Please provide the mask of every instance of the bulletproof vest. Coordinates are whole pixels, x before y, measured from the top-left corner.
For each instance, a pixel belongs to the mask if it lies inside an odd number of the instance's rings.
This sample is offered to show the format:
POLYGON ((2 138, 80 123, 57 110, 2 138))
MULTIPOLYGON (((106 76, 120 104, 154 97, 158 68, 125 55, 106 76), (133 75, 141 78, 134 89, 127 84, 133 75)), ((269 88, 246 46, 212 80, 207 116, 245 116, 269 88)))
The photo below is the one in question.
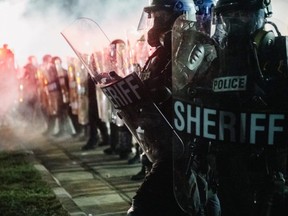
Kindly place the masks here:
POLYGON ((175 115, 177 122, 176 126, 185 133, 191 134, 196 137, 207 139, 207 142, 226 144, 231 143, 239 145, 250 145, 264 147, 278 146, 285 147, 287 138, 286 132, 288 128, 287 122, 287 97, 288 93, 285 64, 287 65, 286 42, 287 38, 278 38, 265 55, 261 55, 261 52, 254 47, 252 41, 241 42, 224 47, 216 47, 217 51, 217 57, 205 73, 205 79, 197 80, 196 76, 193 77, 193 84, 188 86, 184 90, 187 100, 176 104, 175 115), (194 94, 203 90, 203 94, 194 94), (284 48, 278 48, 284 44, 284 48))
POLYGON ((160 107, 165 114, 168 119, 170 119, 172 114, 171 111, 171 91, 172 75, 171 58, 171 54, 170 50, 160 45, 155 51, 149 58, 141 73, 140 72, 140 77, 149 91, 153 101, 160 107))
POLYGON ((140 78, 145 81, 145 80, 149 79, 153 79, 159 76, 163 76, 165 73, 165 75, 167 79, 166 81, 171 80, 172 71, 171 70, 171 62, 170 64, 171 58, 171 52, 164 47, 163 46, 159 46, 149 58, 140 74, 140 78))

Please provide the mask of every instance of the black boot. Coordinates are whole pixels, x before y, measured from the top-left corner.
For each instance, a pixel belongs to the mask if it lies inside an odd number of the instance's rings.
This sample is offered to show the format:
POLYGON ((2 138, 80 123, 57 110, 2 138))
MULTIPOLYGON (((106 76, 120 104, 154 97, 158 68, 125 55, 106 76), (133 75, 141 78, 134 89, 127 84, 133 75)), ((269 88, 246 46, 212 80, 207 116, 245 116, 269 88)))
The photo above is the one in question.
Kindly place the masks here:
POLYGON ((100 146, 109 145, 110 143, 110 137, 108 133, 108 129, 106 123, 100 120, 99 121, 99 126, 98 124, 99 131, 100 136, 98 145, 100 146))
POLYGON ((119 134, 118 139, 119 137, 119 155, 120 159, 128 159, 129 155, 132 151, 132 135, 131 133, 126 126, 122 126, 120 127, 119 128, 119 134))
POLYGON ((95 131, 91 130, 93 129, 93 127, 91 128, 90 126, 89 134, 89 138, 86 144, 84 146, 83 145, 81 149, 84 150, 92 150, 96 148, 98 141, 98 137, 97 130, 93 130, 95 131))
POLYGON ((86 144, 84 146, 83 145, 81 149, 84 150, 92 150, 96 148, 97 146, 97 139, 90 137, 86 144))
POLYGON ((144 179, 146 175, 146 167, 143 165, 142 164, 141 170, 136 174, 132 176, 131 175, 131 180, 134 180, 135 181, 144 179))
POLYGON ((135 157, 133 157, 128 160, 128 164, 133 164, 141 162, 140 161, 140 148, 139 144, 135 144, 136 152, 134 156, 135 157))
POLYGON ((104 148, 104 153, 108 155, 113 155, 118 153, 119 148, 118 135, 118 131, 119 127, 114 123, 110 123, 110 137, 109 144, 110 142, 110 147, 109 147, 105 149, 104 148))

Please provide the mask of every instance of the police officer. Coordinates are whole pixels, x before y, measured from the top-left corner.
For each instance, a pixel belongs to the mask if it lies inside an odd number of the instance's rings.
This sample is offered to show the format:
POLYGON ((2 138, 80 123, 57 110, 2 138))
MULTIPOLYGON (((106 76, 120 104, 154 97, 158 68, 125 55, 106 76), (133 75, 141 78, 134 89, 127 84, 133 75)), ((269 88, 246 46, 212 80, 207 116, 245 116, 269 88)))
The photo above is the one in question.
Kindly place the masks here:
POLYGON ((109 138, 108 129, 105 123, 100 119, 98 111, 98 102, 96 96, 96 87, 91 76, 88 76, 87 84, 88 86, 88 113, 89 129, 88 140, 85 145, 80 148, 83 150, 91 150, 98 146, 105 145, 109 144, 109 138), (100 136, 98 136, 98 128, 99 130, 101 135, 102 141, 100 140, 100 136))
MULTIPOLYGON (((195 12, 195 6, 192 0, 179 1, 171 0, 155 0, 150 2, 149 6, 144 8, 144 14, 147 14, 149 18, 153 20, 153 27, 147 32, 147 40, 150 46, 154 47, 155 51, 149 57, 140 75, 132 73, 124 77, 119 76, 115 71, 102 71, 95 68, 91 67, 90 72, 93 76, 94 81, 99 85, 104 93, 114 106, 119 116, 125 123, 145 153, 148 158, 153 164, 151 169, 133 198, 131 207, 127 213, 130 216, 140 216, 145 215, 162 216, 189 215, 186 209, 182 209, 178 201, 174 195, 179 192, 174 190, 173 154, 181 155, 180 148, 183 147, 183 143, 172 127, 173 115, 171 91, 172 85, 172 46, 171 42, 172 38, 172 28, 177 17, 186 17, 189 22, 189 26, 196 22, 195 12), (173 148, 173 140, 177 140, 179 147, 175 152, 173 148)), ((189 210, 190 215, 199 215, 199 208, 189 210)), ((197 188, 195 179, 191 179, 193 185, 197 188)), ((189 193, 192 191, 184 191, 189 193)))
POLYGON ((45 117, 46 115, 47 128, 43 133, 43 135, 56 135, 59 131, 59 127, 57 127, 57 123, 59 122, 60 105, 62 104, 62 97, 56 68, 52 61, 52 56, 49 54, 47 54, 43 56, 42 60, 42 64, 40 69, 42 73, 43 89, 43 95, 41 95, 41 99, 42 109, 44 109, 45 117))
MULTIPOLYGON (((220 65, 215 83, 214 90, 218 99, 227 90, 228 100, 219 102, 221 107, 230 109, 232 101, 236 101, 241 112, 247 113, 247 108, 254 111, 264 113, 269 116, 274 112, 286 113, 287 103, 287 64, 282 65, 283 59, 286 63, 287 54, 282 51, 287 49, 286 37, 282 36, 274 24, 274 32, 265 30, 266 25, 270 25, 266 19, 272 14, 270 1, 264 0, 255 0, 237 1, 219 0, 215 9, 219 19, 223 20, 221 26, 225 33, 220 39, 219 60, 220 65), (221 87, 217 81, 225 81, 232 80, 238 75, 237 85, 221 87), (241 76, 245 80, 242 87, 241 76)), ((246 141, 247 145, 239 146, 239 139, 235 146, 231 145, 219 153, 217 164, 219 172, 219 194, 223 208, 223 215, 287 215, 287 190, 285 186, 285 180, 287 161, 287 135, 276 132, 273 136, 273 141, 262 135, 262 140, 257 134, 254 140, 246 141), (233 208, 237 206, 241 210, 236 213, 233 208), (233 162, 236 158, 240 159, 237 163, 233 162), (235 198, 231 199, 233 193, 235 198)), ((262 125, 258 122, 255 126, 252 122, 246 128, 250 129, 250 137, 254 128, 262 125)), ((275 128, 270 121, 267 131, 271 133, 275 128)))
MULTIPOLYGON (((110 147, 104 149, 104 153, 109 155, 114 154, 118 154, 120 159, 127 159, 129 155, 132 151, 132 135, 126 126, 125 126, 123 121, 117 116, 117 112, 112 108, 111 112, 108 114, 110 118, 110 147)), ((129 65, 125 62, 128 60, 127 47, 125 43, 122 39, 115 39, 110 43, 107 55, 106 67, 109 68, 109 71, 116 71, 121 77, 131 72, 127 66, 129 65)), ((107 110, 104 111, 107 112, 107 110)))
POLYGON ((27 60, 27 64, 23 67, 24 71, 22 82, 23 87, 22 91, 23 107, 23 114, 22 112, 24 118, 30 122, 28 123, 33 123, 35 117, 39 117, 38 109, 37 90, 38 92, 37 85, 37 75, 38 65, 37 58, 34 56, 29 56, 27 60))
POLYGON ((59 137, 63 135, 67 131, 73 137, 76 133, 75 127, 72 121, 71 116, 71 112, 69 103, 70 103, 69 87, 69 83, 68 72, 62 65, 62 60, 59 56, 56 56, 52 57, 52 62, 54 65, 57 72, 57 76, 59 84, 59 87, 61 91, 62 100, 60 104, 59 111, 59 129, 58 133, 53 136, 59 137))
MULTIPOLYGON (((198 110, 200 115, 208 117, 200 120, 203 124, 193 124, 191 130, 193 134, 199 137, 201 144, 206 143, 209 152, 215 159, 213 167, 218 175, 219 181, 218 192, 223 216, 237 215, 287 215, 287 188, 284 183, 287 170, 287 135, 285 131, 287 124, 285 119, 287 115, 287 53, 282 51, 287 49, 286 37, 281 35, 276 26, 272 23, 272 27, 275 31, 266 31, 265 26, 271 24, 267 19, 271 14, 271 2, 264 0, 219 0, 216 5, 215 10, 217 18, 216 32, 213 36, 216 45, 217 59, 211 65, 208 70, 195 69, 186 74, 190 79, 188 86, 178 85, 183 90, 181 94, 189 95, 190 99, 189 107, 184 101, 177 101, 178 105, 186 107, 188 112, 193 113, 193 110, 198 110), (279 119, 277 124, 271 122, 276 112, 279 119), (278 126, 277 133, 273 133, 278 126)), ((178 120, 178 129, 181 125, 178 120)), ((182 116, 179 114, 177 120, 182 116)))
MULTIPOLYGON (((173 107, 178 107, 174 111, 175 119, 173 123, 175 128, 179 130, 179 112, 178 108, 180 101, 184 104, 188 102, 191 103, 197 103, 197 98, 192 95, 205 91, 205 86, 201 86, 202 82, 207 80, 205 72, 217 57, 214 42, 210 36, 212 31, 213 9, 215 5, 215 1, 209 0, 205 0, 199 1, 195 0, 196 12, 196 18, 197 22, 192 23, 184 17, 176 20, 173 29, 173 45, 172 50, 173 76, 173 98, 177 101, 173 107), (197 78, 197 84, 202 87, 194 90, 193 85, 184 86, 197 78)), ((220 202, 217 195, 217 176, 214 168, 214 158, 209 153, 209 144, 197 136, 194 136, 188 131, 183 130, 183 125, 181 125, 182 129, 178 132, 184 144, 183 150, 183 154, 174 155, 174 180, 175 194, 180 206, 192 215, 221 215, 220 202)), ((182 120, 189 122, 193 121, 189 115, 183 115, 182 120)), ((175 150, 177 148, 177 142, 173 142, 175 150)))
MULTIPOLYGON (((182 14, 189 16, 195 16, 194 1, 177 1, 171 0, 167 1, 161 0, 153 0, 148 7, 144 7, 144 12, 148 14, 148 17, 153 19, 153 27, 148 31, 147 40, 150 46, 154 47, 155 51, 148 59, 140 75, 146 87, 150 90, 150 94, 154 102, 158 104, 161 110, 170 122, 171 118, 171 96, 170 92, 172 79, 171 54, 171 32, 174 21, 182 14)), ((170 131, 166 131, 165 127, 157 124, 157 117, 150 113, 143 111, 147 121, 151 121, 148 127, 143 126, 144 130, 143 133, 149 136, 148 140, 154 140, 148 144, 153 146, 152 154, 155 154, 152 160, 153 164, 151 169, 133 198, 132 206, 128 211, 128 216, 149 215, 153 215, 157 216, 164 215, 170 216, 179 215, 187 215, 179 206, 174 196, 173 183, 172 141, 170 131)))

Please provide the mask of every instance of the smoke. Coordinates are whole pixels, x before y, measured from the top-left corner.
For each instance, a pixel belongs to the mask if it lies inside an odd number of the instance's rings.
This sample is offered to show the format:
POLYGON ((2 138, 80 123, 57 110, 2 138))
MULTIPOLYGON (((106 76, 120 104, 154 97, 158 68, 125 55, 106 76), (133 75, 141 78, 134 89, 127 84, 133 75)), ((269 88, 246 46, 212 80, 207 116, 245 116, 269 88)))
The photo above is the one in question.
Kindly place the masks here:
POLYGON ((65 27, 79 17, 87 17, 92 19, 98 23, 104 31, 111 39, 118 38, 124 38, 128 28, 136 28, 144 6, 147 4, 147 0, 83 0, 19 0, 2 0, 0 3, 0 24, 1 28, 0 43, 7 43, 15 54, 16 63, 20 66, 24 65, 29 55, 35 55, 40 62, 45 54, 57 55, 64 58, 75 54, 64 40, 60 33, 65 27))
MULTIPOLYGON (((17 68, 17 74, 13 74, 14 79, 4 79, 1 75, 0 86, 0 98, 1 102, 0 113, 0 127, 7 124, 12 124, 18 127, 26 127, 27 123, 22 118, 17 111, 19 92, 18 88, 19 82, 16 77, 21 75, 21 69, 27 62, 28 57, 32 55, 37 57, 38 63, 42 63, 42 58, 45 54, 49 54, 53 56, 58 56, 63 59, 64 67, 66 57, 75 56, 74 52, 61 35, 61 31, 64 29, 79 17, 86 17, 90 18, 98 23, 106 34, 112 40, 116 38, 125 38, 127 30, 131 28, 136 29, 144 6, 148 5, 148 0, 51 0, 0 0, 0 46, 5 43, 14 52, 15 58, 15 65, 17 68)), ((41 132, 42 127, 38 127, 34 132, 41 132)), ((45 125, 45 121, 41 119, 40 124, 45 125)), ((8 71, 5 76, 8 75, 12 77, 8 71)))
POLYGON ((273 11, 272 18, 269 19, 274 22, 276 24, 280 31, 282 35, 288 35, 288 17, 287 15, 288 1, 278 0, 273 0, 271 1, 272 7, 272 13, 273 11))

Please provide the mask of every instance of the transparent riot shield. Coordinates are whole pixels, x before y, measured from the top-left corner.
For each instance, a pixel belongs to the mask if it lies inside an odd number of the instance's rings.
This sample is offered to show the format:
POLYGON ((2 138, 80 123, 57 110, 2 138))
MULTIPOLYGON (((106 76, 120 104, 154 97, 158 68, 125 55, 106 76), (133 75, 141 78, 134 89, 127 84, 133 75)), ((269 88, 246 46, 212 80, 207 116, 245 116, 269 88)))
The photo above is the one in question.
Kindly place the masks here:
MULTIPOLYGON (((174 191, 176 199, 179 205, 184 211, 190 215, 198 215, 201 208, 201 194, 199 190, 199 177, 194 169, 195 162, 194 147, 194 143, 195 135, 193 129, 187 125, 187 118, 189 118, 189 113, 186 109, 196 106, 190 96, 189 87, 188 87, 191 81, 196 74, 196 71, 199 66, 199 62, 204 58, 202 54, 202 47, 197 45, 202 34, 196 32, 194 24, 181 16, 175 22, 172 30, 172 79, 173 101, 173 126, 177 134, 183 142, 184 150, 181 152, 174 152, 174 162, 174 191)), ((177 143, 173 143, 175 150, 178 145, 177 143)), ((205 182, 201 187, 206 187, 205 182)), ((189 121, 193 121, 193 119, 189 119, 189 121)))
MULTIPOLYGON (((215 33, 211 36, 202 32, 181 17, 175 23, 173 27, 172 57, 173 65, 173 126, 177 135, 183 140, 184 148, 182 154, 174 154, 174 186, 176 199, 184 211, 191 215, 195 215, 207 211, 206 204, 209 203, 210 192, 219 194, 223 215, 259 215, 263 214, 276 215, 279 209, 283 209, 277 201, 267 202, 271 197, 275 197, 278 192, 282 195, 276 198, 287 203, 285 188, 282 177, 275 177, 275 181, 269 180, 276 170, 283 174, 287 172, 286 160, 287 156, 287 97, 288 93, 287 82, 287 36, 280 35, 277 28, 268 22, 260 29, 252 33, 246 29, 248 25, 235 28, 237 32, 231 32, 233 23, 237 14, 229 13, 218 22, 215 29, 215 33), (217 172, 217 182, 211 182, 210 170, 217 172), (275 193, 273 185, 278 181, 283 181, 275 193), (269 213, 270 204, 274 206, 269 213), (240 195, 246 199, 239 199, 240 195), (280 67, 281 73, 277 72, 280 67)), ((244 24, 253 20, 241 17, 244 24)))
MULTIPOLYGON (((96 82, 105 82, 105 77, 103 74, 108 71, 112 70, 107 58, 110 55, 107 53, 111 42, 109 39, 97 23, 92 20, 88 18, 80 18, 75 20, 72 24, 62 31, 61 33, 65 39, 71 47, 81 62, 79 69, 79 71, 87 71, 94 80, 96 82), (97 76, 102 73, 103 76, 97 76), (83 64, 84 68, 81 68, 83 64)), ((99 86, 96 86, 96 98, 98 102, 98 111, 100 119, 104 121, 108 121, 111 117, 111 106, 106 97, 103 93, 99 88, 99 86)), ((83 92, 84 87, 78 90, 84 93, 80 95, 87 94, 87 91, 83 92)), ((84 83, 86 80, 79 79, 80 82, 84 83)))
POLYGON ((95 82, 102 90, 114 107, 119 117, 125 124, 146 154, 150 161, 154 162, 157 158, 170 157, 173 152, 172 139, 177 139, 174 143, 178 143, 176 152, 183 151, 183 146, 181 141, 166 118, 151 99, 148 91, 136 72, 133 72, 123 77, 115 71, 107 71, 104 67, 100 67, 95 58, 95 50, 102 49, 103 45, 101 38, 104 38, 109 45, 110 41, 109 41, 97 23, 89 19, 81 18, 65 29, 62 34, 68 43, 83 63, 92 77, 93 77, 95 82), (87 40, 91 39, 90 43, 84 42, 87 40), (93 57, 90 62, 88 56, 93 57), (94 44, 90 46, 87 48, 87 44, 94 44))
POLYGON ((61 32, 62 35, 73 50, 79 59, 83 64, 86 68, 91 76, 95 81, 100 83, 106 80, 100 80, 104 77, 103 73, 106 72, 103 62, 104 54, 104 50, 108 47, 110 43, 109 39, 98 24, 92 20, 88 18, 79 18, 61 32), (102 77, 97 76, 102 72, 102 77))

